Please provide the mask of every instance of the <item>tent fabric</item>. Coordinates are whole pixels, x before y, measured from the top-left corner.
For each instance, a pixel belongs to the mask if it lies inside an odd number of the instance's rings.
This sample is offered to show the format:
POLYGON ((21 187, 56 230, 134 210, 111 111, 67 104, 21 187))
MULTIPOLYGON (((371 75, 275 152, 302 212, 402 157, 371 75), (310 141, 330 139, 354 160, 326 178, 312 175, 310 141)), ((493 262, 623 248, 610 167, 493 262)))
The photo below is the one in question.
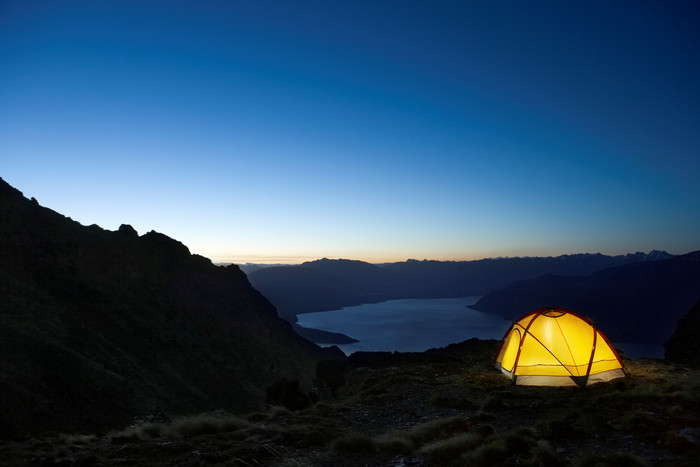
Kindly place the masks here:
POLYGON ((514 384, 548 386, 585 386, 592 383, 606 381, 625 376, 626 371, 617 353, 607 339, 591 320, 566 309, 554 307, 538 309, 526 314, 514 322, 504 336, 496 358, 496 367, 513 380, 514 384))

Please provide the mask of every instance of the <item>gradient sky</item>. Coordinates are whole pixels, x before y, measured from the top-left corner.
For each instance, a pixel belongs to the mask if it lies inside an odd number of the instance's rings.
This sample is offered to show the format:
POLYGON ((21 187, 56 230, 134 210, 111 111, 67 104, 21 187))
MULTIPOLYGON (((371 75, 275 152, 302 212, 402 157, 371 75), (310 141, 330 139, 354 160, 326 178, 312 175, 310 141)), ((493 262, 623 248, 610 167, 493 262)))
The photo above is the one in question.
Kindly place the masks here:
POLYGON ((111 231, 128 222, 142 234, 154 229, 181 241, 193 251, 217 261, 296 262, 323 257, 360 259, 375 262, 415 259, 473 259, 495 256, 555 255, 582 252, 615 254, 661 249, 678 254, 700 249, 700 2, 679 0, 671 2, 371 1, 0 1, 0 177, 40 203, 86 225, 95 223, 111 231))

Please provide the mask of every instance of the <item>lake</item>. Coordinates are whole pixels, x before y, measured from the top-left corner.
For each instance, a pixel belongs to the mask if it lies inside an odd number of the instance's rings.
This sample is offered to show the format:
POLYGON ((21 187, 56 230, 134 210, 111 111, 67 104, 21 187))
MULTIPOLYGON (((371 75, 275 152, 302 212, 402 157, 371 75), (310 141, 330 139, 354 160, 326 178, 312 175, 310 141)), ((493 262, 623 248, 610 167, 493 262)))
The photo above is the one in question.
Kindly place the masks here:
MULTIPOLYGON (((513 322, 495 314, 473 310, 467 307, 477 302, 480 296, 459 298, 390 300, 384 302, 347 307, 332 311, 298 314, 298 324, 305 327, 341 333, 359 340, 357 343, 338 345, 340 349, 348 355, 357 351, 382 351, 421 352, 431 348, 443 347, 472 338, 500 340, 513 322)), ((641 345, 629 343, 612 343, 616 348, 623 351, 625 357, 634 359, 642 357, 663 358, 663 345, 641 345)))
POLYGON ((345 334, 360 341, 352 344, 337 345, 347 354, 359 351, 382 351, 421 352, 431 348, 441 347, 476 337, 480 339, 501 339, 512 322, 499 316, 466 308, 481 297, 474 297, 431 299, 412 299, 392 300, 379 303, 359 305, 326 312, 307 313, 298 315, 298 324, 305 327, 345 334))

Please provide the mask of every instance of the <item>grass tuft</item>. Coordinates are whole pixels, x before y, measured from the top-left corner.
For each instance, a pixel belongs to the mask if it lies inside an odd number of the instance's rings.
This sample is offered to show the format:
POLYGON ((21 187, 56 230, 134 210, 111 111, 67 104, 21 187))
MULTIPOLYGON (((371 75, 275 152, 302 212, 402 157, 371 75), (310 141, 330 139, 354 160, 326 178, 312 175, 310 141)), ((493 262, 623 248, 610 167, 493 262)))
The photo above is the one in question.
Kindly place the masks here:
POLYGON ((114 444, 125 443, 136 440, 145 440, 161 438, 185 438, 199 435, 230 432, 236 431, 251 426, 249 421, 227 413, 209 413, 177 418, 169 424, 157 422, 151 422, 129 427, 123 430, 110 432, 107 436, 114 444))
POLYGON ((268 411, 268 418, 274 419, 291 416, 292 412, 289 409, 283 406, 279 406, 275 405, 270 407, 268 411))
POLYGON ((372 441, 378 450, 385 453, 399 455, 401 454, 408 455, 412 454, 415 450, 414 444, 405 432, 393 432, 377 436, 372 441))
POLYGON ((600 430, 605 424, 601 422, 599 413, 591 410, 580 410, 576 408, 553 414, 537 423, 537 430, 543 438, 550 440, 563 440, 574 439, 584 436, 588 436, 600 430))
POLYGON ((137 437, 142 440, 147 439, 157 438, 165 436, 168 430, 168 427, 162 423, 154 422, 150 422, 138 427, 137 432, 137 437))
POLYGON ((532 455, 532 459, 529 461, 524 463, 523 465, 529 465, 533 467, 537 466, 548 467, 562 467, 568 464, 561 457, 556 454, 550 443, 545 440, 538 440, 531 449, 532 455))
POLYGON ((410 430, 409 435, 410 439, 418 446, 434 441, 451 437, 457 434, 468 432, 470 430, 471 424, 467 418, 462 416, 455 416, 446 418, 436 419, 417 426, 410 430))
POLYGON ((538 438, 536 431, 528 427, 522 427, 513 430, 501 436, 488 438, 478 437, 482 444, 473 447, 473 451, 463 454, 462 459, 465 465, 473 466, 492 465, 519 465, 535 467, 558 467, 566 465, 565 461, 556 454, 549 442, 538 438))
POLYGON ((478 447, 471 452, 462 456, 465 465, 472 466, 481 466, 500 465, 503 461, 509 457, 510 453, 504 439, 500 438, 496 438, 478 447))
POLYGON ((366 433, 351 432, 333 441, 332 446, 333 450, 338 453, 350 454, 361 453, 369 453, 375 451, 375 446, 370 437, 366 433))
POLYGON ((519 428, 508 432, 504 437, 505 443, 509 450, 513 452, 527 452, 533 445, 537 437, 535 432, 531 428, 525 427, 519 428))
POLYGON ((174 420, 169 427, 169 435, 172 437, 189 437, 201 435, 235 431, 250 426, 247 420, 228 414, 200 414, 198 415, 178 418, 174 420))
POLYGON ((443 465, 450 463, 459 458, 459 456, 479 446, 481 439, 478 435, 471 433, 462 433, 452 437, 435 441, 421 447, 418 453, 425 458, 430 464, 443 465))
POLYGON ((288 425, 280 428, 280 434, 285 442, 289 443, 295 446, 304 447, 308 447, 323 446, 332 441, 336 435, 336 430, 332 427, 324 425, 318 425, 297 423, 288 425))
POLYGON ((506 406, 502 396, 498 395, 492 395, 483 400, 480 406, 480 410, 484 412, 493 412, 503 410, 507 407, 506 406))

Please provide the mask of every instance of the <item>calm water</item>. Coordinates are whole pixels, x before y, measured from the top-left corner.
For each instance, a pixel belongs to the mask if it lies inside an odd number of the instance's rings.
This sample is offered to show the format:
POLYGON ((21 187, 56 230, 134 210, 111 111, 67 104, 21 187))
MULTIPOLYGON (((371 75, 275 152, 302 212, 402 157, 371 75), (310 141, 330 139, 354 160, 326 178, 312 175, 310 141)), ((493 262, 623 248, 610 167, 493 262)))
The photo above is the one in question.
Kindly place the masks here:
MULTIPOLYGON (((501 339, 512 322, 494 314, 473 310, 467 307, 473 304, 481 297, 472 297, 435 299, 414 299, 392 300, 379 303, 354 306, 332 311, 302 314, 298 315, 298 322, 301 326, 345 334, 361 342, 338 346, 347 354, 359 351, 382 351, 421 352, 431 348, 441 347, 475 337, 481 339, 501 339)), ((663 358, 663 345, 642 345, 630 343, 612 343, 616 348, 622 350, 625 357, 633 359, 643 357, 663 358)))
POLYGON ((466 307, 473 304, 481 297, 465 297, 463 298, 390 300, 385 302, 348 307, 333 311, 302 314, 298 315, 298 322, 301 326, 342 333, 359 340, 361 342, 338 346, 347 354, 358 351, 383 351, 418 352, 459 342, 475 337, 481 339, 501 339, 512 322, 499 316, 470 309, 466 307))

